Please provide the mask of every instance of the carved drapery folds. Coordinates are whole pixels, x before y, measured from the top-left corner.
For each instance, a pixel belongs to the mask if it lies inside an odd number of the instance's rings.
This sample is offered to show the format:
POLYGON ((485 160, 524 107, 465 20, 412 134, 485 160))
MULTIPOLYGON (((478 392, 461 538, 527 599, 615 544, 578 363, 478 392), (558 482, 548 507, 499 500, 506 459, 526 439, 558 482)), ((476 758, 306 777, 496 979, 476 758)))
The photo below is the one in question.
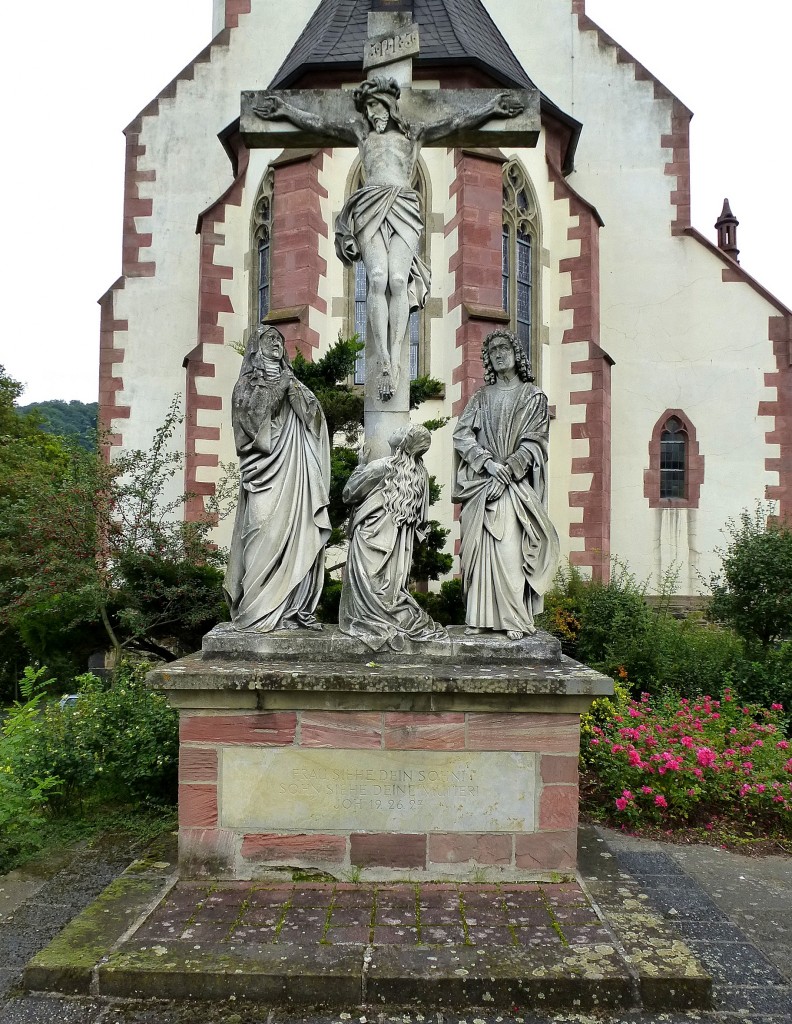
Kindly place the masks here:
MULTIPOLYGON (((365 342, 367 330, 367 309, 366 305, 367 281, 365 266, 360 259, 347 269, 346 285, 348 301, 348 335, 355 333, 365 342)), ((428 344, 426 311, 422 308, 411 313, 408 327, 411 381, 426 371, 424 355, 428 344)), ((428 198, 428 179, 422 162, 419 158, 410 185, 420 196, 422 208, 425 214, 429 207, 428 198)), ((358 160, 350 176, 347 198, 364 185, 361 162, 358 160)), ((366 379, 365 352, 361 351, 357 359, 354 374, 354 384, 363 385, 366 379)), ((428 238, 426 230, 421 240, 419 254, 424 261, 428 262, 428 238)))

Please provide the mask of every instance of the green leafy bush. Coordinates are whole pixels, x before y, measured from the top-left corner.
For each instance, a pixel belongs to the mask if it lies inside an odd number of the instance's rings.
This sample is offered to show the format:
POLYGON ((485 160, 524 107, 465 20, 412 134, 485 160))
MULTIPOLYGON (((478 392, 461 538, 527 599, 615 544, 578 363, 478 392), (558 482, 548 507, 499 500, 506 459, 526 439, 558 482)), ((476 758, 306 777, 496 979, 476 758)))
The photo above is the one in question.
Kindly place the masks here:
POLYGON ((451 579, 443 582, 438 593, 423 593, 414 591, 413 595, 417 601, 435 621, 443 625, 458 625, 464 623, 466 611, 461 580, 457 579, 451 579))
POLYGON ((73 680, 77 701, 64 707, 44 695, 54 682, 46 681, 47 669, 27 669, 20 686, 26 699, 13 705, 0 730, 0 870, 24 854, 38 848, 37 830, 49 817, 81 814, 86 806, 109 805, 161 807, 176 801, 178 750, 177 716, 162 695, 146 688, 143 681, 148 665, 121 667, 109 689, 91 674, 73 680))
MULTIPOLYGON (((638 582, 621 563, 615 562, 609 582, 587 581, 574 566, 559 572, 554 587, 546 597, 540 625, 560 638, 566 653, 630 686, 634 692, 667 688, 692 696, 705 692, 720 693, 726 683, 738 670, 743 658, 743 645, 734 633, 691 618, 680 621, 670 614, 664 600, 656 610, 645 603, 647 584, 638 582)), ((672 589, 670 579, 665 585, 666 590, 672 589)))
POLYGON ((585 734, 581 754, 589 804, 595 804, 608 821, 631 824, 708 825, 716 817, 743 824, 749 821, 777 834, 792 835, 792 745, 783 735, 783 707, 775 702, 769 709, 739 702, 727 688, 721 701, 705 696, 693 701, 674 695, 654 699, 645 694, 599 724, 591 723, 585 734))
POLYGON ((768 519, 768 509, 760 504, 753 512, 743 511, 738 520, 728 520, 725 531, 730 539, 725 549, 718 551, 722 564, 721 571, 711 576, 709 585, 712 595, 708 613, 714 620, 728 624, 751 646, 758 645, 766 649, 775 641, 792 638, 792 531, 788 523, 768 519))

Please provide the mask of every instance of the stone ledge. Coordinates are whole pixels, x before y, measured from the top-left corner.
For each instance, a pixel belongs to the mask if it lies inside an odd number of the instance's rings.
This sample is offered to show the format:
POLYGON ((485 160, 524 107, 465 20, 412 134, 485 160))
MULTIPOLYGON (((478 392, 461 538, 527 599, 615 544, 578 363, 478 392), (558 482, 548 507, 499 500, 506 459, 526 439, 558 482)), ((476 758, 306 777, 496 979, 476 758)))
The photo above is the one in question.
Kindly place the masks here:
POLYGON ((341 633, 336 625, 327 625, 321 631, 299 630, 282 630, 269 633, 236 630, 231 623, 221 623, 203 637, 202 654, 217 659, 239 659, 249 661, 258 659, 342 663, 375 661, 383 665, 411 663, 421 665, 448 662, 456 664, 485 664, 491 661, 529 665, 559 664, 561 655, 560 641, 548 633, 539 631, 534 635, 518 641, 509 641, 500 633, 466 635, 464 626, 448 627, 449 641, 431 641, 424 643, 405 641, 404 649, 397 652, 387 648, 374 652, 359 640, 341 633))
POLYGON ((148 676, 149 685, 165 691, 184 690, 206 690, 390 694, 399 693, 445 695, 449 694, 583 696, 593 699, 613 693, 613 680, 564 656, 554 665, 525 665, 490 661, 480 664, 417 663, 383 664, 373 660, 366 663, 334 663, 330 665, 294 658, 287 664, 257 660, 225 660, 196 654, 154 670, 148 676))

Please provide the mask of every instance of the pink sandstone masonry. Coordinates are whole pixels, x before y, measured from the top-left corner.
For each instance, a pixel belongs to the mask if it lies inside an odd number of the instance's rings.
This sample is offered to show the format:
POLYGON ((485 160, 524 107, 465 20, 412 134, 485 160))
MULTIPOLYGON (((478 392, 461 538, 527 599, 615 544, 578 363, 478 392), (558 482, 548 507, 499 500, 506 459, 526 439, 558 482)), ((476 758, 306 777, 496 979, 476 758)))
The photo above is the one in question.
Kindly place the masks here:
MULTIPOLYGON (((410 712, 304 710, 244 713, 181 710, 179 788, 180 844, 182 872, 236 878, 257 877, 274 869, 299 868, 326 871, 338 877, 361 868, 388 877, 399 872, 438 877, 478 868, 515 877, 535 878, 574 870, 578 808, 579 715, 562 713, 410 712), (223 754, 231 748, 266 748, 349 751, 348 763, 353 764, 356 751, 480 752, 529 752, 535 755, 535 772, 523 782, 535 797, 535 827, 532 832, 427 830, 419 833, 299 828, 254 830, 223 827, 222 779, 223 754)), ((247 786, 264 786, 264 779, 247 778, 247 786)))

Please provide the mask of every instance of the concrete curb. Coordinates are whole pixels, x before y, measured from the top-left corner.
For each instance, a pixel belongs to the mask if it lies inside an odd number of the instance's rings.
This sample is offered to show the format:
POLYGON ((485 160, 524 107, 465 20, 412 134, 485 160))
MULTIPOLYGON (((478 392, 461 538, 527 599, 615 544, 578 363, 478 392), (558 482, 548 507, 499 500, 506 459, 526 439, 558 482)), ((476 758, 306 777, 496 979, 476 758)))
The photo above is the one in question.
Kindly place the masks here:
POLYGON ((23 972, 22 987, 29 991, 46 991, 69 995, 88 994, 94 991, 94 974, 98 964, 112 953, 114 949, 147 915, 164 897, 177 879, 172 863, 147 859, 135 861, 113 882, 46 947, 29 961, 23 972))

